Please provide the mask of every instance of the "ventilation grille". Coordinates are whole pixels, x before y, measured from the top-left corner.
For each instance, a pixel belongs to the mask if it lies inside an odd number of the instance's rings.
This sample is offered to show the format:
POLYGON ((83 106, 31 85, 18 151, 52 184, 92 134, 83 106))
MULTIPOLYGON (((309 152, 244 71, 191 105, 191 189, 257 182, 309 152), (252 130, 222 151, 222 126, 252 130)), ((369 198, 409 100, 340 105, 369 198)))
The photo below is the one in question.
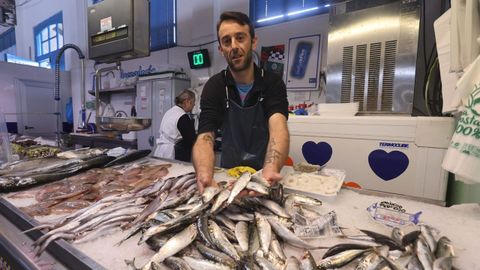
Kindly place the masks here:
POLYGON ((366 66, 367 48, 367 44, 357 45, 356 49, 356 61, 355 72, 354 95, 354 102, 359 102, 360 104, 359 108, 363 108, 364 98, 365 81, 366 73, 366 66))
POLYGON ((360 111, 376 112, 377 111, 388 112, 392 111, 395 68, 396 64, 397 44, 397 39, 392 41, 380 42, 344 47, 343 52, 342 80, 341 91, 341 103, 352 102, 359 102, 360 111), (382 54, 382 46, 384 46, 383 56, 382 54))
POLYGON ((341 101, 342 103, 346 103, 350 102, 351 84, 352 79, 353 63, 353 46, 348 46, 350 47, 344 47, 343 50, 343 56, 342 75, 341 96, 341 101))
POLYGON ((370 56, 368 80, 367 102, 366 107, 366 111, 376 111, 377 109, 379 88, 379 82, 381 59, 381 43, 380 42, 376 43, 372 43, 370 46, 370 56))
POLYGON ((383 75, 382 89, 382 94, 381 111, 392 111, 393 95, 395 68, 396 64, 395 61, 397 50, 397 40, 387 41, 385 45, 385 61, 383 75))

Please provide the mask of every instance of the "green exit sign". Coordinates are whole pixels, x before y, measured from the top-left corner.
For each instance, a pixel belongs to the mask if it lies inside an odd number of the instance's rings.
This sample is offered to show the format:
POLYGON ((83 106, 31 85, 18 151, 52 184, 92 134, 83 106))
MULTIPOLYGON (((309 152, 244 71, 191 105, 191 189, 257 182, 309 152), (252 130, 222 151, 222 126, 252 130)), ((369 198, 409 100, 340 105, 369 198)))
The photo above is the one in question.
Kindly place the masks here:
POLYGON ((207 49, 202 49, 196 51, 188 52, 188 58, 191 70, 192 69, 196 69, 208 67, 210 66, 210 61, 208 51, 207 49))

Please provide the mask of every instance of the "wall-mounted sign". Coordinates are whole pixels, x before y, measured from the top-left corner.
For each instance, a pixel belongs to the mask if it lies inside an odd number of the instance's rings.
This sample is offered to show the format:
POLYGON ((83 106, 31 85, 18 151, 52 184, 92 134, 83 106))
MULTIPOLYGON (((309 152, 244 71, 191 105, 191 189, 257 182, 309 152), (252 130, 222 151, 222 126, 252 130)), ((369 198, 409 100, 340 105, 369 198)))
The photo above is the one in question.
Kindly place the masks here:
POLYGON ((210 61, 208 51, 207 49, 202 49, 196 51, 188 52, 188 58, 191 70, 192 69, 198 69, 208 67, 210 67, 210 61))

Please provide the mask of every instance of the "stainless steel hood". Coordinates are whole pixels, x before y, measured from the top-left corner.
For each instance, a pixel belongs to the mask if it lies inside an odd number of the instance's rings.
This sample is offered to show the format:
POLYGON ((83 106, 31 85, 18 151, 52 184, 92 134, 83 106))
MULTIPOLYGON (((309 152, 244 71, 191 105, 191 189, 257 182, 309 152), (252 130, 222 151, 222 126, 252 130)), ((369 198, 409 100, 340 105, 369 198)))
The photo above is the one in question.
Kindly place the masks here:
POLYGON ((385 113, 411 114, 414 95, 414 91, 419 30, 420 10, 418 0, 401 0, 390 4, 331 16, 328 41, 327 74, 327 86, 326 99, 328 103, 343 102, 360 102, 360 112, 371 114, 385 113))
POLYGON ((16 17, 15 0, 0 0, 0 25, 6 27, 15 26, 16 22, 16 17))

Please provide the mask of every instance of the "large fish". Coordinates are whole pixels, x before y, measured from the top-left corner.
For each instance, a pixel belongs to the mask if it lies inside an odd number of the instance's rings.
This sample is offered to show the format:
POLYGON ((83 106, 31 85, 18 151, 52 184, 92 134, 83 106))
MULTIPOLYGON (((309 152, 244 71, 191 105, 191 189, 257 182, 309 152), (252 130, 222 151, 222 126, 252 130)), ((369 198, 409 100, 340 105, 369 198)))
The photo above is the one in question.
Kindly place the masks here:
POLYGON ((234 184, 228 199, 227 203, 229 204, 233 202, 233 201, 242 190, 246 188, 247 184, 250 182, 251 178, 251 174, 248 172, 244 172, 236 181, 234 184))
POLYGON ((35 174, 28 176, 10 176, 0 177, 0 191, 7 192, 27 187, 34 185, 47 183, 63 179, 69 177, 78 173, 78 172, 92 168, 99 167, 112 160, 114 158, 104 155, 102 155, 89 160, 74 164, 70 167, 66 168, 63 170, 50 173, 35 174))
POLYGON ((135 150, 120 156, 116 158, 110 162, 104 165, 104 169, 105 168, 112 166, 126 163, 131 162, 144 157, 148 156, 151 152, 151 150, 135 150))
POLYGON ((42 173, 51 172, 59 168, 76 164, 83 162, 79 159, 65 160, 57 158, 37 158, 39 159, 26 160, 18 161, 10 163, 4 164, 0 167, 0 176, 5 175, 15 175, 22 176, 20 175, 38 174, 42 173))
POLYGON ((356 258, 362 255, 368 251, 369 250, 358 249, 354 249, 352 250, 348 250, 321 260, 317 265, 317 269, 321 270, 339 268, 347 264, 356 258))
POLYGON ((174 255, 189 245, 193 242, 197 235, 197 230, 196 225, 197 224, 193 223, 177 234, 168 240, 160 249, 142 268, 142 270, 149 270, 153 263, 161 263, 167 258, 174 255))

